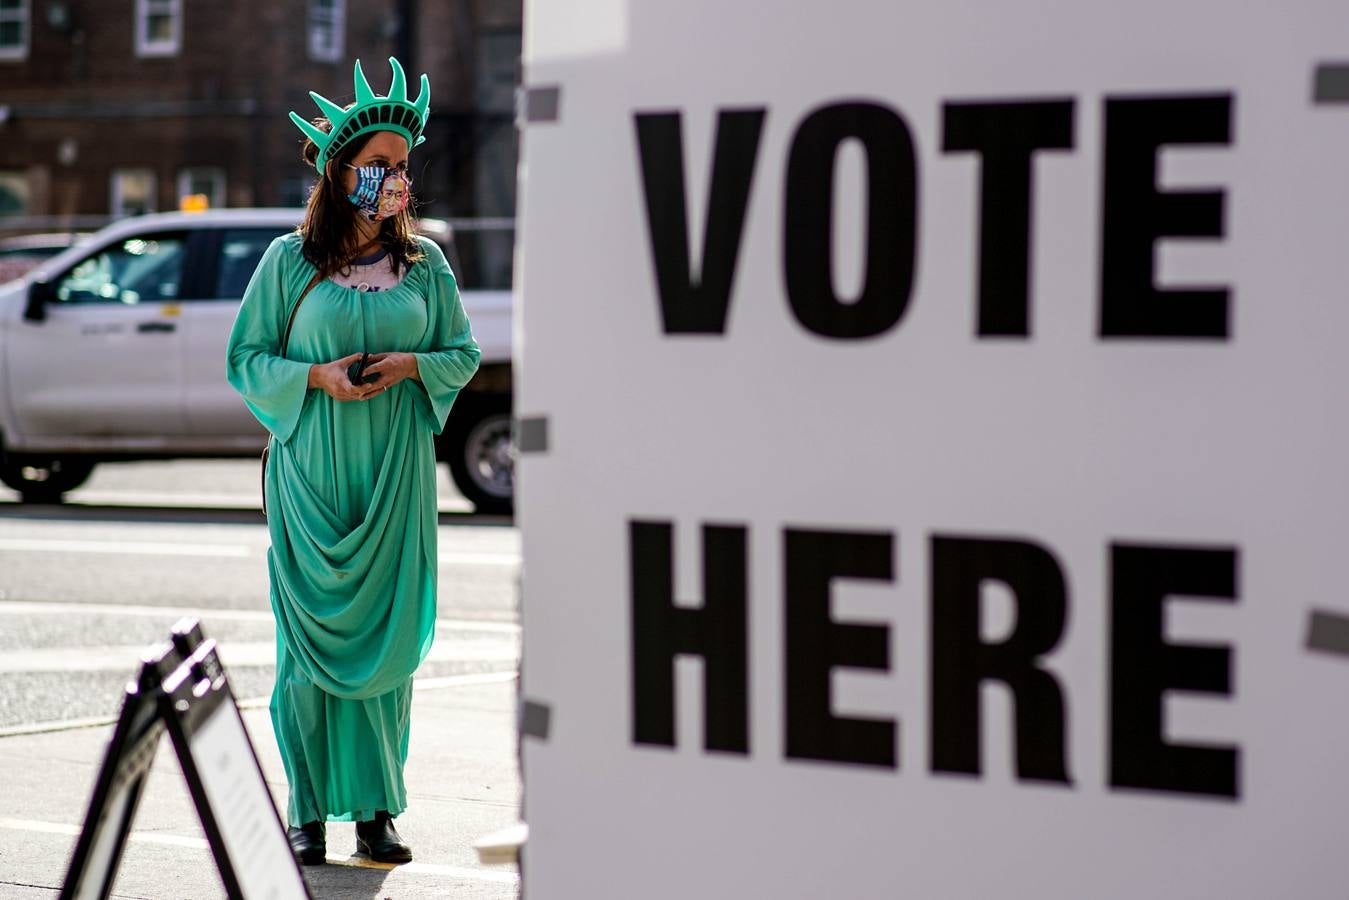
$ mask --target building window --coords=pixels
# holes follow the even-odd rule
[[[522,38],[520,30],[484,31],[479,38],[477,64],[476,142],[473,149],[474,213],[479,217],[513,218],[516,202],[515,190],[518,155],[518,134],[514,121],[514,96],[519,85]],[[514,254],[514,230],[493,228],[457,234],[465,265],[464,280],[476,286],[510,287]]]
[[[170,56],[177,55],[181,45],[182,21],[182,9],[181,0],[136,0],[135,43],[137,55],[143,57]]]
[[[8,171],[0,170],[0,216],[11,215],[19,215],[29,212],[30,194],[29,180],[25,172],[18,170],[12,170]]]
[[[309,54],[312,59],[326,61],[338,61],[343,58],[344,50],[345,16],[345,0],[308,0],[308,44]]]
[[[477,61],[478,100],[477,105],[480,112],[502,113],[513,115],[515,107],[515,93],[521,82],[522,33],[518,30],[484,31],[479,37]]]
[[[112,174],[110,185],[110,212],[115,217],[137,215],[156,211],[156,194],[155,173],[149,169],[115,169]]]
[[[179,170],[177,189],[179,209],[183,206],[184,198],[196,195],[202,195],[206,197],[208,208],[220,208],[226,206],[226,174],[224,169],[216,167],[190,167]]]
[[[0,0],[0,60],[23,60],[27,58],[29,45],[29,26],[31,14],[31,0]]]

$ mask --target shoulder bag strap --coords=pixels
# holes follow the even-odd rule
[[[284,357],[287,351],[289,336],[291,332],[294,320],[300,306],[305,298],[311,291],[321,280],[321,273],[317,271],[316,272],[300,295],[291,311],[283,336],[280,355]]]
[[[280,355],[284,358],[288,345],[289,337],[298,308],[308,294],[321,280],[321,272],[316,272],[300,295],[291,311],[283,337]],[[267,517],[266,495],[266,472],[272,441],[270,434],[261,456],[261,482],[262,510],[263,516]]]

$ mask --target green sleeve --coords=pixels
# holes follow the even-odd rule
[[[452,406],[460,390],[471,378],[478,368],[480,352],[461,302],[456,280],[439,247],[429,240],[422,240],[427,257],[420,265],[425,267],[423,288],[427,303],[428,329],[422,344],[422,352],[415,353],[422,389],[415,393],[419,409],[428,419],[433,433],[440,434]]]
[[[227,379],[259,422],[283,444],[296,429],[308,390],[309,363],[282,358],[280,354],[281,339],[293,300],[304,287],[296,288],[294,282],[305,277],[302,267],[294,265],[294,253],[287,246],[287,235],[273,241],[261,259],[249,282],[230,334],[227,351]]]

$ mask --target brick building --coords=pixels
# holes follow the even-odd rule
[[[401,58],[414,91],[419,73],[428,72],[432,86],[431,115],[424,142],[410,160],[423,215],[446,217],[508,217],[513,214],[516,141],[513,119],[513,89],[518,80],[522,0],[238,0],[0,0],[0,228],[8,217],[55,224],[77,217],[84,222],[147,211],[176,209],[184,194],[207,194],[213,207],[300,205],[315,174],[299,157],[299,136],[286,113],[319,114],[307,94],[311,88],[341,104],[353,99],[352,60],[359,57],[376,92],[388,89],[388,55]],[[495,235],[508,249],[478,254],[486,281],[508,279],[510,234]]]

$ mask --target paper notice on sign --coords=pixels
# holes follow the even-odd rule
[[[241,890],[248,900],[304,900],[308,896],[278,819],[271,797],[260,774],[238,710],[232,702],[226,702],[190,737],[190,748]]]

